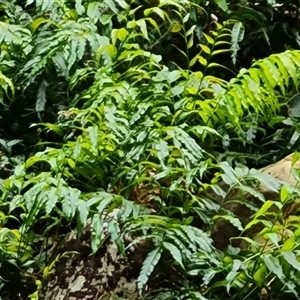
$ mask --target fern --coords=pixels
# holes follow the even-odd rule
[[[229,122],[238,128],[242,125],[239,124],[242,117],[253,111],[264,116],[269,118],[276,115],[281,105],[287,102],[288,93],[291,89],[291,84],[296,90],[298,87],[299,77],[300,55],[299,51],[287,51],[283,53],[272,55],[268,58],[255,62],[249,70],[244,69],[240,71],[237,77],[228,84],[224,93],[219,95],[214,99],[209,102],[210,106],[204,105],[207,103],[200,104],[207,113],[209,111],[210,119],[214,120],[214,124],[219,123],[225,124]],[[212,121],[207,124],[212,125]]]
[[[137,285],[139,290],[142,290],[144,286],[147,282],[149,278],[155,267],[159,261],[160,260],[163,249],[163,248],[159,246],[155,248],[150,252],[149,252],[145,260],[144,260],[140,274],[137,280]]]
[[[24,82],[26,83],[25,87],[29,86],[36,78],[41,75],[46,65],[51,63],[51,60],[56,67],[59,73],[60,73],[67,78],[70,70],[74,64],[82,59],[88,44],[95,54],[99,47],[108,44],[108,38],[100,35],[97,32],[97,27],[86,19],[82,18],[75,22],[70,20],[65,22],[61,22],[60,26],[60,30],[57,31],[45,38],[38,38],[32,57],[23,68],[21,73],[25,73],[26,75]]]
[[[212,30],[209,34],[203,33],[203,42],[199,45],[202,51],[192,59],[190,63],[190,67],[194,65],[197,62],[199,62],[203,69],[203,75],[208,75],[211,69],[224,68],[230,72],[233,72],[223,65],[217,63],[213,61],[214,57],[220,54],[226,53],[230,53],[234,46],[232,43],[232,36],[234,33],[231,29],[231,24],[235,22],[231,20],[220,24],[216,22],[212,22],[212,26],[214,26],[216,30]],[[200,85],[199,90],[200,94],[209,92],[214,94],[214,90],[211,88],[205,88]],[[221,82],[218,78],[206,76],[202,78],[202,82],[205,78],[212,82]]]
[[[277,190],[281,183],[241,168],[232,169],[229,150],[233,148],[236,159],[252,143],[257,131],[268,132],[261,124],[273,125],[272,120],[287,102],[293,91],[298,89],[300,58],[299,51],[289,51],[255,62],[249,70],[243,70],[229,82],[215,75],[220,69],[227,70],[231,77],[234,72],[218,61],[218,55],[227,55],[235,63],[243,33],[243,24],[234,20],[213,22],[202,28],[198,16],[205,10],[193,2],[174,0],[160,1],[159,6],[133,9],[126,1],[46,1],[31,1],[27,4],[36,3],[35,15],[31,17],[20,8],[14,7],[28,17],[22,20],[27,27],[1,23],[3,50],[1,57],[9,60],[2,64],[0,78],[4,99],[16,92],[18,104],[26,101],[31,110],[35,107],[29,100],[36,97],[35,108],[39,118],[45,118],[44,131],[54,131],[45,150],[45,143],[38,143],[42,150],[14,169],[14,174],[1,182],[1,225],[19,226],[6,221],[14,217],[22,222],[17,232],[22,234],[21,242],[28,246],[39,246],[40,234],[35,231],[40,224],[46,224],[45,234],[64,220],[71,225],[76,218],[78,233],[89,224],[92,232],[91,243],[94,254],[109,237],[113,240],[123,255],[128,248],[150,241],[149,253],[144,262],[138,280],[138,287],[142,292],[153,275],[154,269],[164,267],[180,274],[173,284],[175,291],[165,295],[165,299],[213,299],[215,294],[223,298],[225,288],[242,283],[234,278],[240,271],[254,272],[253,259],[258,259],[258,265],[268,265],[269,271],[278,274],[271,263],[281,261],[267,256],[262,259],[250,251],[242,254],[236,249],[228,248],[228,255],[235,258],[227,264],[216,250],[207,231],[220,214],[241,229],[241,224],[215,200],[219,197],[226,200],[228,194],[218,183],[220,178],[229,185],[230,190],[238,190],[254,196],[264,202],[264,197],[246,184],[248,179],[259,181],[272,190]],[[171,43],[182,55],[184,60],[169,57],[169,50],[160,48]],[[268,282],[255,273],[252,292],[259,286],[267,286]],[[230,200],[226,203],[244,204],[256,212],[257,207],[244,199]],[[57,124],[50,124],[46,113],[50,106],[51,120],[60,108]],[[265,221],[265,231],[275,240],[271,221]],[[287,252],[281,257],[291,264],[298,256]],[[268,202],[257,215],[261,219],[270,207]],[[227,10],[225,1],[214,1],[219,8]],[[1,142],[6,151],[10,145],[4,137]],[[6,248],[4,252],[7,257],[17,257],[14,250],[10,255]],[[21,85],[25,97],[13,87]],[[11,232],[2,228],[3,239]],[[27,267],[30,263],[32,252],[28,250]],[[208,188],[213,189],[213,196],[205,195]],[[175,44],[178,35],[185,45]],[[299,219],[295,218],[292,226],[297,227]],[[200,48],[201,52],[191,59],[189,55],[197,53]],[[253,151],[252,156],[258,161],[257,152]],[[128,237],[134,238],[127,246]],[[8,214],[3,218],[2,210]],[[14,239],[11,244],[17,246]]]

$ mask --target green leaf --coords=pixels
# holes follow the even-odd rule
[[[146,23],[144,19],[139,19],[141,20],[136,21],[136,23],[140,28],[145,39],[146,38],[148,41],[149,39],[148,34],[147,27]]]
[[[260,250],[262,245],[254,240],[253,239],[241,236],[240,237],[232,238],[230,239],[232,240],[236,240],[236,239],[240,240],[244,240],[245,241],[254,248],[254,249],[259,251]]]
[[[45,161],[45,159],[41,157],[37,156],[31,156],[30,159],[29,157],[25,163],[25,168],[27,169],[29,168],[37,162]]]
[[[253,278],[257,286],[260,288],[264,287],[265,283],[266,283],[267,267],[264,265],[263,265],[254,273]]]
[[[79,60],[82,59],[83,56],[85,52],[86,46],[86,42],[88,41],[84,38],[79,36],[76,40],[77,40],[77,46],[76,51],[77,57]]]
[[[231,271],[227,274],[226,279],[226,288],[228,295],[230,291],[230,288],[232,284],[235,280],[235,279],[240,272],[239,271],[239,270],[241,266],[241,261],[237,259],[234,259],[233,261],[233,265]]]
[[[272,243],[278,247],[279,247],[278,241],[279,243],[278,234],[274,232],[271,233],[267,233],[266,236]]]
[[[214,39],[210,36],[204,33],[203,34],[203,35],[209,44],[214,44]]]
[[[224,200],[227,194],[222,188],[219,184],[211,184],[210,187],[214,192],[215,194],[221,196]]]
[[[200,63],[201,64],[204,66],[207,66],[208,62],[203,56],[197,56],[198,60]]]
[[[181,23],[174,23],[171,30],[172,32],[176,33],[181,31],[182,27],[180,24]]]
[[[38,90],[37,94],[37,98],[35,108],[38,115],[41,120],[41,114],[45,109],[47,99],[46,95],[47,93],[48,82],[44,79],[43,79],[40,84]]]
[[[227,0],[213,0],[214,3],[225,12],[229,11],[228,10],[228,7],[226,1]]]
[[[189,49],[193,47],[194,43],[194,38],[193,33],[192,35],[188,41],[187,45],[187,49]]]
[[[64,214],[69,218],[73,218],[75,214],[79,198],[80,194],[80,191],[75,189],[63,187],[64,188],[61,188],[62,197],[61,195],[62,201],[62,206]]]
[[[235,172],[226,161],[224,162],[220,162],[219,164],[221,169],[222,169],[224,173],[221,175],[224,182],[229,185],[239,184],[239,180],[238,180]]]
[[[289,195],[289,192],[286,186],[284,186],[281,188],[280,195],[280,199],[281,203],[286,203],[284,202],[288,199]]]
[[[91,126],[93,127],[88,127],[88,132],[90,140],[91,140],[92,148],[96,153],[97,151],[98,135],[98,130],[97,126]]]
[[[266,211],[267,213],[273,205],[277,206],[279,209],[280,211],[282,208],[282,204],[280,202],[276,201],[267,200],[255,215],[255,219],[259,218],[261,216],[265,215]]]
[[[113,203],[114,199],[113,195],[108,193],[98,193],[98,195],[96,195],[91,199],[90,199],[88,203],[99,203],[98,207],[97,205],[97,210],[99,215],[102,215],[104,211],[107,206]]]
[[[65,58],[62,53],[57,53],[52,59],[58,70],[65,78],[68,78],[68,66],[67,66]]]
[[[59,126],[54,124],[48,123],[44,123],[40,124],[42,125],[49,129],[49,131],[52,131],[59,135],[62,135],[63,133],[63,132]]]
[[[85,9],[81,2],[83,0],[78,0],[79,1],[76,1],[75,6],[76,12],[79,14],[77,15],[82,15],[85,11]]]
[[[108,230],[110,234],[112,239],[116,244],[120,252],[123,252],[125,248],[124,243],[122,240],[121,235],[121,230],[118,223],[117,222],[113,220],[108,223]]]
[[[91,237],[92,235],[91,242],[91,246],[93,253],[96,253],[100,244],[102,240],[103,225],[102,220],[98,214],[95,214],[92,219],[92,232]]]
[[[196,27],[196,25],[193,25],[185,34],[186,39],[189,35],[192,35],[193,36],[194,31]]]
[[[153,8],[149,8],[144,10],[144,14],[145,16],[149,16],[152,12],[156,13],[162,20],[165,20],[165,16],[167,16],[166,12],[161,9],[162,8],[156,7],[151,7]]]
[[[144,286],[147,282],[149,278],[149,277],[153,271],[155,266],[157,265],[161,257],[162,252],[163,248],[161,247],[157,247],[150,252],[149,252],[145,260],[144,260],[140,274],[137,280],[137,285],[139,290],[142,290]]]
[[[159,34],[161,34],[159,26],[155,20],[151,18],[146,18],[145,21],[147,21],[156,29]]]
[[[174,245],[168,242],[163,242],[163,245],[162,245],[172,256],[177,263],[184,269],[183,261],[182,260],[182,256],[180,250]]]
[[[300,156],[300,154],[298,152],[294,152],[292,159],[292,167],[294,167],[294,165],[295,165],[298,160],[299,162]]]
[[[130,9],[130,5],[124,0],[115,0],[118,4],[119,6],[125,10],[126,10]]]
[[[157,154],[158,158],[164,166],[164,159],[169,156],[169,154],[168,143],[165,141],[161,139],[160,139],[158,143],[156,143],[154,148],[157,150]]]
[[[295,240],[293,235],[292,237],[288,238],[284,243],[282,246],[282,251],[289,251],[293,249],[295,245]]]
[[[58,201],[57,191],[55,187],[54,189],[53,186],[48,193],[48,198],[46,202],[46,205],[45,209],[46,215],[49,215],[52,211]]]
[[[276,275],[280,280],[284,280],[285,278],[282,268],[281,264],[280,263],[278,258],[273,256],[269,254],[264,254],[263,253],[262,258],[265,263],[265,264],[269,270],[270,271]]]
[[[231,57],[234,65],[236,64],[237,54],[239,50],[240,49],[239,44],[244,38],[245,30],[243,24],[244,23],[239,22],[235,24],[234,25],[232,29],[231,48],[232,53]]]
[[[265,198],[263,194],[259,191],[256,189],[249,186],[243,185],[238,185],[234,187],[236,188],[234,189],[236,189],[249,193],[249,194],[254,196],[256,198],[262,201],[263,202],[265,202]]]
[[[189,13],[185,14],[185,15],[183,19],[183,23],[186,23],[189,19],[190,17],[190,13]]]
[[[12,93],[12,97],[14,97],[15,91],[15,89],[12,81],[7,77],[0,71],[0,84],[3,90],[4,89],[5,91],[7,96],[9,97],[8,90],[8,88],[10,88]],[[2,102],[3,104],[3,99]]]
[[[212,57],[220,54],[231,52],[231,49],[220,49],[212,51],[211,55]]]
[[[244,229],[245,231],[249,229],[255,225],[259,223],[262,223],[265,227],[266,228],[271,229],[273,227],[273,223],[270,221],[268,221],[260,219],[255,219],[251,221],[247,223],[247,224]]]
[[[241,231],[243,231],[244,230],[241,222],[239,219],[233,216],[227,215],[215,215],[213,218],[213,220],[218,220],[216,219],[222,218],[228,221],[234,226]]]
[[[211,68],[220,68],[225,69],[231,73],[234,73],[232,70],[225,66],[217,63],[211,62],[210,62],[207,67],[208,69]]]
[[[291,266],[299,271],[300,271],[300,264],[295,254],[291,251],[282,251],[281,254],[284,258]]]
[[[266,173],[257,173],[252,175],[250,175],[254,178],[258,179],[267,189],[271,191],[279,193],[278,192],[278,191],[281,185],[281,183],[271,175]]]
[[[296,118],[300,118],[300,93],[296,93],[298,94],[293,95],[289,101],[289,111],[288,111],[290,116]]]
[[[112,41],[112,43],[115,45],[118,38],[121,42],[124,42],[126,39],[129,33],[128,32],[125,28],[120,28],[122,29],[113,29],[111,33]]]
[[[29,26],[30,30],[31,28],[32,33],[36,33],[34,32],[43,24],[48,23],[53,25],[57,25],[51,20],[47,19],[43,17],[39,17],[39,18],[34,19],[30,25]]]
[[[78,208],[78,213],[79,221],[82,227],[84,227],[86,225],[89,212],[85,201],[79,200],[78,203],[77,210]]]
[[[211,51],[209,47],[203,44],[199,44],[199,45],[204,52],[209,55],[210,55]]]
[[[104,0],[104,3],[110,8],[113,13],[118,14],[119,12],[119,8],[118,10],[114,2],[115,1],[109,0]],[[101,4],[98,2],[97,2],[97,3]]]

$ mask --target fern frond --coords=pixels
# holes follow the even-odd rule
[[[180,238],[181,233],[180,231],[178,235],[178,231],[171,231],[171,229],[168,233],[168,237],[169,241],[179,249],[184,257],[189,257],[193,254],[192,253],[196,251],[196,249],[193,243],[187,243],[187,247],[185,244]]]
[[[213,58],[218,55],[224,53],[230,52],[233,50],[230,48],[232,45],[232,38],[233,34],[230,27],[232,22],[236,23],[231,20],[227,21],[222,24],[215,22],[211,23],[216,28],[210,32],[210,34],[203,33],[203,43],[199,44],[201,49],[200,53],[195,56],[190,62],[190,67],[194,65],[198,61],[203,68],[203,74],[206,75],[209,73],[209,69],[217,67],[226,68],[225,66],[218,64],[213,61]]]
[[[218,95],[214,100],[207,100],[199,104],[216,124],[221,122],[223,124],[229,123],[233,124],[237,127],[240,127],[240,121],[245,114],[253,112],[269,118],[276,115],[282,104],[287,102],[288,93],[293,88],[298,90],[300,75],[299,71],[300,63],[300,51],[288,51],[278,54],[274,54],[267,58],[258,61],[253,64],[249,70],[242,69],[236,78],[232,79],[228,84],[225,93]]]
[[[172,244],[168,242],[163,242],[163,246],[172,256],[175,261],[184,269],[183,259],[180,251],[177,247]]]
[[[155,267],[159,261],[160,260],[163,249],[162,247],[158,246],[150,252],[148,254],[144,262],[139,276],[137,280],[137,285],[139,290],[142,290],[144,286],[147,282],[149,277],[153,271]]]
[[[212,239],[205,233],[201,230],[195,227],[191,226],[182,226],[183,231],[185,231],[189,238],[189,241],[193,241],[194,245],[198,246],[197,247],[197,249],[201,249],[201,250],[206,252],[207,253],[211,253],[214,249],[212,245]]]

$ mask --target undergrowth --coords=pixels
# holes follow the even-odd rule
[[[53,263],[46,254],[56,241],[75,228],[80,232],[90,219],[92,226],[91,248],[95,254],[102,244],[103,225],[107,213],[119,208],[118,220],[112,219],[108,225],[109,234],[122,254],[126,249],[125,236],[134,236],[133,245],[145,240],[153,242],[137,280],[137,288],[148,299],[265,299],[299,298],[299,220],[295,208],[287,218],[282,212],[295,200],[295,191],[270,176],[254,170],[298,149],[299,132],[297,95],[299,83],[300,51],[290,50],[253,62],[250,68],[235,69],[245,32],[243,19],[232,13],[217,21],[210,18],[209,7],[202,6],[196,1],[165,0],[156,5],[140,6],[124,1],[106,1],[100,2],[78,1],[75,5],[69,1],[27,1],[27,7],[18,2],[0,1],[1,8],[4,13],[0,20],[1,36],[1,122],[12,120],[12,126],[2,134],[0,141],[3,151],[1,155],[0,267],[1,297],[5,297],[16,274],[21,275],[20,286],[27,277],[39,285]],[[238,239],[248,243],[248,247],[243,249],[229,245],[224,251],[217,250],[211,233],[218,219],[225,219],[242,233],[260,223],[263,227],[256,237],[244,235]],[[176,286],[169,290],[146,291],[146,286],[156,266],[176,270]],[[231,202],[250,209],[252,216],[247,224],[225,206]],[[281,195],[279,201],[267,199],[258,190],[259,182]],[[222,17],[228,8],[224,1],[215,1]],[[230,198],[232,191],[238,191],[236,198]],[[31,299],[38,299],[38,295],[32,291]],[[205,17],[205,27],[198,22]]]

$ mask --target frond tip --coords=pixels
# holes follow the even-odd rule
[[[144,262],[139,276],[137,282],[139,291],[140,290],[142,290],[144,286],[147,282],[149,278],[155,267],[159,261],[160,260],[163,249],[163,248],[159,246],[155,248],[150,252],[149,252]]]
[[[237,77],[231,80],[228,84],[223,94],[219,94],[216,98],[210,101],[211,111],[211,116],[215,121],[225,123],[229,122],[238,126],[242,116],[252,112],[258,113],[267,116],[274,116],[278,111],[281,105],[287,101],[289,97],[288,93],[293,89],[298,90],[300,75],[299,71],[300,63],[300,51],[289,51],[278,54],[274,54],[267,58],[256,61],[249,69],[241,69]]]

